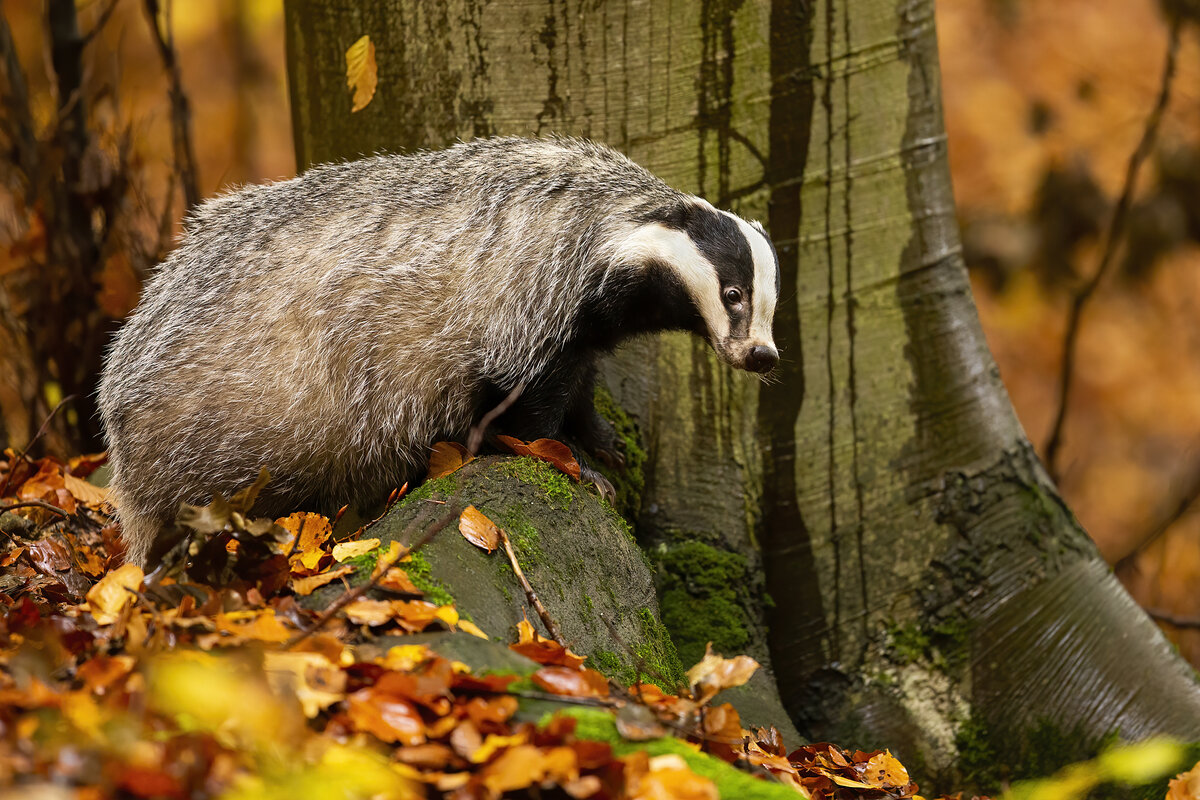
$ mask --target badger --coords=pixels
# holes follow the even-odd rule
[[[460,143],[444,150],[372,157],[312,168],[294,179],[244,188],[204,202],[186,219],[181,242],[146,283],[139,305],[109,347],[98,393],[112,470],[111,489],[131,563],[158,562],[167,548],[165,532],[182,502],[198,502],[248,486],[265,466],[272,477],[254,510],[279,515],[309,502],[333,510],[346,503],[369,504],[423,473],[432,443],[463,438],[485,413],[523,387],[491,429],[523,439],[562,438],[596,457],[614,456],[615,438],[592,406],[596,359],[632,336],[666,330],[692,331],[706,339],[722,361],[738,369],[765,374],[779,361],[771,329],[780,283],[776,252],[763,227],[673,188],[612,148],[579,139],[499,137]],[[604,483],[589,466],[586,477]]]

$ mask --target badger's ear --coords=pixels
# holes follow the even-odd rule
[[[646,223],[657,223],[674,230],[686,230],[691,219],[695,212],[695,205],[683,199],[678,199],[662,205],[651,207],[639,215],[639,221]]]

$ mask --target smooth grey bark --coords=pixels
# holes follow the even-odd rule
[[[647,454],[635,528],[659,568],[663,619],[671,628],[675,603],[691,603],[712,632],[724,631],[775,670],[784,700],[803,734],[851,745],[890,747],[920,774],[947,783],[985,763],[1020,773],[1038,736],[1050,730],[1086,749],[1114,730],[1133,738],[1156,732],[1200,739],[1200,694],[1193,674],[1118,585],[1044,474],[1016,420],[981,333],[961,260],[947,165],[931,0],[787,0],[613,3],[553,2],[386,2],[287,0],[287,30],[297,153],[302,165],[376,151],[432,147],[479,135],[570,133],[599,139],[622,149],[675,186],[767,223],[779,251],[784,287],[775,333],[785,359],[775,383],[763,387],[718,365],[702,343],[675,335],[638,342],[605,366],[607,386],[637,422]],[[352,116],[344,82],[344,50],[363,33],[376,42],[380,84],[372,105]],[[696,646],[697,630],[671,629],[682,653]],[[985,789],[998,776],[973,773]]]

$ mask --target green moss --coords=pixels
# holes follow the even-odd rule
[[[570,505],[573,498],[573,489],[569,478],[557,469],[546,462],[527,457],[518,457],[506,460],[498,467],[501,471],[541,490],[546,500],[556,509],[565,511]]]
[[[602,472],[612,483],[616,492],[615,509],[623,515],[631,518],[637,514],[645,486],[644,466],[647,458],[636,423],[617,403],[607,388],[598,382],[594,394],[594,405],[597,412],[612,425],[623,450],[625,465],[624,470],[611,470],[599,465]]]
[[[932,625],[922,626],[912,623],[892,623],[887,627],[889,652],[896,663],[903,664],[924,663],[942,671],[952,670],[964,664],[969,652],[969,622],[963,617],[951,617]]]
[[[625,756],[637,751],[645,751],[652,757],[671,754],[680,756],[692,771],[714,782],[721,798],[744,800],[795,800],[797,795],[794,789],[750,775],[721,760],[700,752],[684,741],[669,737],[634,743],[623,740],[618,733],[611,713],[593,709],[571,708],[556,713],[572,716],[577,722],[575,734],[580,739],[605,742],[611,745],[615,756]],[[538,723],[543,727],[548,724],[552,716],[548,714]]]
[[[685,683],[684,670],[669,633],[648,608],[637,611],[643,642],[635,647],[631,656],[626,656],[607,650],[593,651],[589,656],[588,666],[626,685],[632,685],[640,681],[654,683],[669,691]]]
[[[678,649],[678,656],[685,664],[694,664],[704,656],[706,642],[711,641],[715,650],[728,655],[742,652],[750,643],[748,607],[753,607],[745,587],[748,583],[746,558],[739,554],[721,550],[700,542],[685,542],[662,548],[659,557],[659,572],[661,577],[660,604],[662,619]]]
[[[399,565],[408,575],[413,584],[423,592],[427,601],[440,605],[454,604],[454,598],[445,586],[433,576],[431,566],[421,552],[417,552],[410,555],[408,559]]]
[[[507,533],[520,562],[524,565],[542,564],[547,562],[541,543],[541,535],[529,518],[520,508],[510,508],[492,518],[497,520]],[[500,561],[505,569],[510,569],[507,559],[502,557]]]
[[[989,796],[996,793],[1001,786],[1001,777],[998,771],[998,766],[1001,762],[990,740],[986,726],[980,721],[970,717],[958,727],[955,738],[955,744],[958,754],[957,766],[960,777],[959,783]]]

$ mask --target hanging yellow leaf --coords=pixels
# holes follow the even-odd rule
[[[369,104],[375,93],[377,85],[377,67],[375,55],[375,47],[369,36],[364,35],[346,50],[347,80],[348,87],[353,93],[351,113],[362,110]]]

